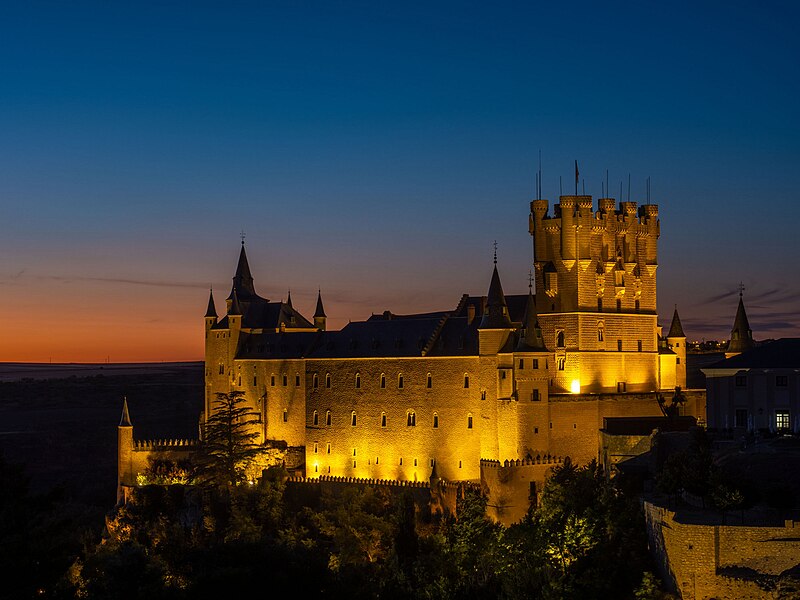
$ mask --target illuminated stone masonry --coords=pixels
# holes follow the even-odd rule
[[[305,463],[293,470],[297,477],[342,477],[355,480],[429,481],[433,474],[442,481],[485,481],[482,465],[490,461],[529,461],[541,456],[597,457],[604,404],[594,396],[601,393],[635,393],[626,411],[624,399],[615,404],[615,415],[659,414],[655,392],[685,385],[685,372],[675,366],[685,359],[685,336],[660,340],[656,309],[657,242],[660,230],[657,206],[623,202],[617,210],[612,199],[599,199],[599,209],[593,213],[591,196],[562,196],[551,217],[547,200],[533,200],[528,226],[533,239],[536,293],[504,295],[496,263],[486,296],[463,295],[452,310],[400,316],[388,311],[329,332],[320,293],[312,321],[294,309],[291,299],[274,302],[257,295],[243,244],[223,317],[218,316],[212,294],[205,317],[205,409],[200,422],[206,420],[217,392],[242,391],[251,410],[259,415],[258,434],[263,443],[280,441],[291,448],[305,448]],[[556,401],[564,394],[580,395],[580,403]],[[545,468],[525,468],[543,481]],[[642,394],[652,394],[652,403],[642,402]],[[521,477],[509,476],[518,486]]]

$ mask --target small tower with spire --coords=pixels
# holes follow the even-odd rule
[[[315,312],[313,316],[314,325],[318,330],[322,331],[326,331],[326,315],[324,310],[323,303],[321,297],[321,290],[318,290],[318,295]]]
[[[126,398],[124,397],[121,418],[118,427],[118,471],[117,504],[124,502],[124,491],[123,486],[135,486],[135,482],[133,470],[133,427],[131,422]]]
[[[666,337],[667,345],[676,355],[676,385],[682,388],[686,388],[686,358],[687,354],[686,345],[686,337],[684,333],[676,305],[670,327]]]
[[[730,358],[748,350],[754,347],[755,345],[743,301],[743,296],[744,286],[740,282],[739,291],[739,301],[728,348],[725,354],[725,358]]]
[[[486,301],[486,307],[481,321],[478,327],[479,339],[479,351],[481,355],[497,354],[506,344],[514,328],[509,316],[508,308],[497,268],[497,255],[495,242],[494,267]]]
[[[204,319],[205,319],[205,327],[207,333],[212,327],[216,324],[218,320],[218,316],[216,310],[213,295],[213,289],[210,289],[209,298],[207,309]]]

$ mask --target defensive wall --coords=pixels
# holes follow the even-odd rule
[[[647,526],[650,550],[655,559],[663,581],[686,600],[702,600],[716,598],[763,599],[800,597],[800,589],[795,589],[788,572],[800,568],[800,522],[786,521],[783,527],[768,527],[698,524],[683,522],[676,517],[676,512],[644,500],[643,507]]]
[[[487,495],[487,515],[494,520],[508,526],[524,518],[531,504],[536,504],[538,495],[553,467],[563,463],[563,458],[546,455],[533,458],[500,461],[483,459],[480,461],[481,475],[481,488]]]

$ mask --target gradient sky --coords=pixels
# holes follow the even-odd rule
[[[89,361],[190,360],[202,358],[202,320],[210,284],[220,306],[230,287],[243,228],[258,292],[280,300],[291,287],[294,306],[310,317],[319,285],[334,327],[389,309],[397,313],[452,308],[462,293],[485,294],[491,273],[491,241],[498,239],[499,268],[506,293],[525,293],[532,251],[526,221],[541,149],[544,198],[557,201],[560,175],[571,194],[575,158],[588,194],[599,197],[607,168],[614,197],[631,174],[631,200],[644,202],[647,176],[661,216],[658,304],[665,326],[676,302],[689,338],[727,338],[732,323],[741,280],[755,338],[800,336],[800,199],[796,178],[800,161],[799,5],[795,2],[645,3],[641,2],[557,3],[196,2],[74,2],[0,3],[0,309],[6,320],[0,334],[0,361]]]

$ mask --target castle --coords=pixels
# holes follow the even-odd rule
[[[224,315],[219,318],[212,292],[205,317],[205,408],[200,424],[210,415],[217,392],[242,391],[250,409],[259,416],[258,431],[262,444],[286,448],[282,460],[291,471],[306,478],[337,477],[360,480],[428,481],[432,476],[439,480],[483,482],[500,505],[524,501],[508,499],[544,479],[547,464],[566,456],[580,463],[599,457],[598,433],[608,416],[660,416],[656,393],[686,385],[686,340],[676,311],[667,338],[661,339],[656,310],[657,244],[660,232],[657,206],[601,198],[595,211],[591,196],[561,196],[551,215],[546,199],[530,203],[529,230],[534,242],[535,293],[504,295],[496,258],[486,296],[463,295],[450,310],[401,316],[387,311],[335,331],[328,330],[321,293],[311,321],[294,308],[292,301],[270,301],[257,293],[243,243]],[[131,485],[145,460],[159,449],[174,453],[184,446],[136,446],[131,431],[120,429],[130,450],[120,461],[120,485]],[[691,399],[686,414],[701,414],[705,408]],[[517,491],[505,493],[502,488],[512,479]]]

